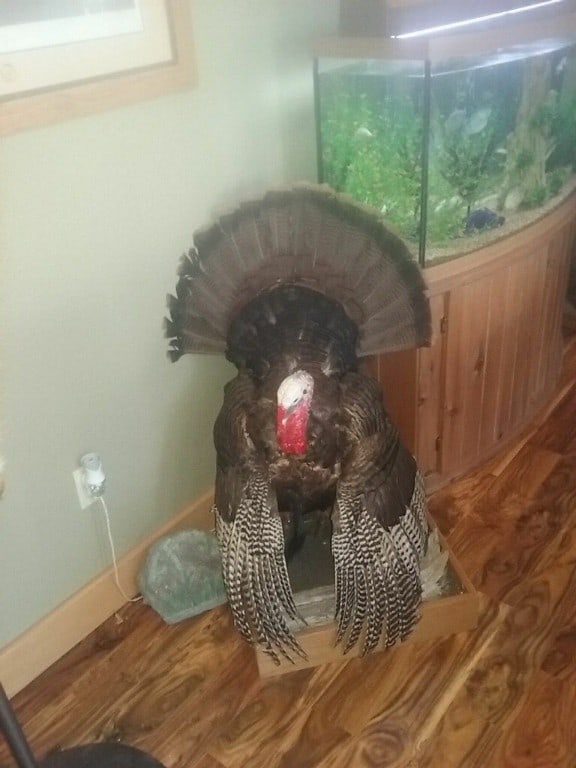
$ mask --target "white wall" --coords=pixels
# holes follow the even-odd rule
[[[315,35],[333,33],[336,21],[336,0],[195,0],[192,11],[199,84],[195,90],[6,138],[0,142],[0,315],[3,452],[7,460],[6,490],[0,505],[0,647],[10,641],[110,564],[101,512],[80,512],[71,475],[82,452],[96,449],[102,454],[108,478],[107,496],[119,555],[170,518],[211,484],[213,475],[211,428],[220,403],[223,383],[234,372],[221,358],[187,356],[173,366],[166,360],[162,324],[166,293],[173,289],[179,256],[191,243],[191,233],[223,208],[277,183],[315,176],[313,105],[309,42]]]

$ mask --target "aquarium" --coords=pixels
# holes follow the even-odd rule
[[[526,226],[562,201],[575,187],[576,149],[576,48],[573,40],[558,38],[532,41],[480,53],[429,56],[424,45],[422,56],[409,55],[393,40],[372,51],[357,41],[347,51],[343,45],[324,45],[315,62],[319,179],[380,211],[391,228],[404,238],[423,265],[461,255]]]

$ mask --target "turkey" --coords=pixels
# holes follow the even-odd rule
[[[321,186],[309,185],[268,192],[262,199],[245,204],[194,236],[194,246],[182,259],[175,295],[170,297],[166,329],[172,361],[189,352],[224,352],[239,372],[225,387],[223,405],[213,428],[217,458],[214,513],[227,594],[236,627],[246,640],[259,646],[276,661],[304,654],[288,621],[299,619],[287,571],[285,534],[290,518],[312,514],[331,514],[336,606],[337,640],[345,652],[357,645],[363,655],[382,643],[389,646],[406,637],[416,624],[421,598],[420,563],[426,551],[429,533],[422,476],[384,409],[377,383],[357,371],[360,356],[429,344],[430,316],[422,275],[404,243],[384,227],[379,215]]]

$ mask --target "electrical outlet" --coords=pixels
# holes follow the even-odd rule
[[[81,509],[83,510],[89,507],[96,501],[96,497],[91,496],[86,489],[84,482],[84,468],[78,468],[72,472],[76,488]]]

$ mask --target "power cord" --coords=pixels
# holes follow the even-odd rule
[[[113,561],[114,575],[115,583],[119,591],[127,602],[135,603],[140,601],[143,599],[141,595],[136,597],[129,597],[122,587],[120,583],[118,566],[114,542],[111,527],[109,512],[103,495],[96,496],[100,500],[104,512],[108,537]]]

